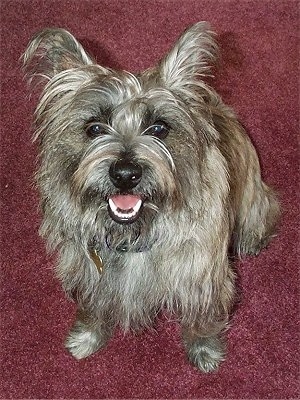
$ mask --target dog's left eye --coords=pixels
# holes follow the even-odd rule
[[[160,121],[157,121],[147,129],[144,134],[154,136],[160,139],[164,139],[168,136],[169,132],[169,128],[165,123]]]
[[[86,133],[89,137],[93,138],[104,134],[106,133],[105,129],[102,124],[98,123],[92,123],[88,125],[86,129]]]

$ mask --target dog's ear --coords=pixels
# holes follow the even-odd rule
[[[162,79],[168,88],[175,89],[195,83],[196,80],[202,77],[210,74],[210,70],[217,56],[218,48],[214,38],[214,33],[209,28],[208,24],[204,22],[199,22],[192,26],[183,33],[169,53],[164,57],[159,66],[159,71]]]
[[[85,65],[94,64],[93,60],[85,51],[79,42],[66,30],[58,28],[48,28],[37,33],[31,40],[23,56],[24,68],[30,81],[34,78],[38,78],[42,81],[47,81],[60,72]]]

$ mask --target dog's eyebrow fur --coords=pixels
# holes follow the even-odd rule
[[[98,112],[94,114],[89,118],[85,121],[85,123],[86,125],[91,123],[94,122],[99,122],[104,123],[109,125],[110,123],[111,116],[112,112],[112,107],[111,107],[107,105],[106,107],[101,107],[99,104],[99,112]]]

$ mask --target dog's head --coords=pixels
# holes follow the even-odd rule
[[[207,74],[216,54],[216,46],[211,33],[205,23],[199,23],[186,30],[171,50],[156,67],[136,75],[123,71],[116,71],[97,65],[70,33],[62,29],[46,29],[36,35],[30,43],[24,55],[24,61],[30,81],[42,84],[42,94],[36,112],[36,135],[41,145],[41,166],[39,174],[39,181],[46,213],[63,214],[55,220],[69,219],[70,229],[75,229],[70,222],[79,216],[90,224],[98,222],[108,231],[140,231],[143,226],[149,226],[158,215],[173,213],[183,208],[193,208],[201,176],[201,168],[206,146],[217,137],[207,105],[219,100],[200,77]]]

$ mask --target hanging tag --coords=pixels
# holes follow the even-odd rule
[[[89,251],[90,255],[90,256],[96,266],[99,273],[102,274],[103,270],[103,263],[101,258],[98,254],[96,250],[97,249],[93,249]]]

